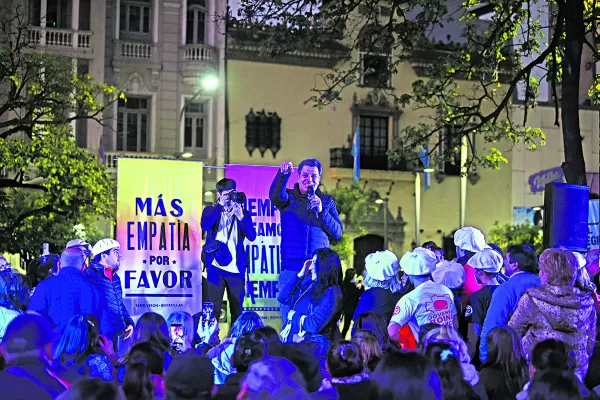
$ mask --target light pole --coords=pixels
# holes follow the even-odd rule
[[[379,205],[383,204],[383,213],[384,233],[384,250],[388,250],[388,219],[387,215],[389,198],[385,197],[387,198],[382,199],[378,199],[374,202]]]
[[[192,102],[204,93],[209,93],[214,91],[218,87],[219,83],[218,77],[214,75],[210,74],[202,78],[200,82],[200,87],[189,100],[185,100],[179,116],[179,132],[182,133],[182,121],[186,111],[188,103]],[[181,156],[185,158],[189,158],[188,153],[184,151]]]

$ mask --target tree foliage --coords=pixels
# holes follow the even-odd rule
[[[4,180],[0,185],[0,252],[22,253],[33,254],[38,251],[42,242],[48,242],[62,247],[73,235],[75,226],[81,224],[88,227],[99,217],[114,218],[115,192],[114,184],[109,178],[104,167],[99,161],[97,156],[77,146],[72,138],[70,126],[66,125],[44,126],[44,133],[35,132],[32,139],[20,137],[12,137],[8,139],[0,139],[0,168],[5,168],[14,174],[13,178]]]
[[[364,233],[362,222],[370,213],[376,211],[377,208],[374,203],[376,196],[372,191],[364,189],[358,185],[354,184],[347,187],[340,187],[326,191],[335,201],[340,218],[344,221],[345,232],[340,240],[333,242],[331,246],[338,254],[343,261],[348,262],[350,257],[354,255],[353,243],[347,233],[349,229],[357,230]]]
[[[543,233],[540,227],[538,226],[528,224],[514,225],[508,224],[500,225],[496,222],[487,237],[488,242],[496,244],[504,251],[510,244],[527,244],[533,247],[539,255],[541,253],[543,244]]]
[[[0,139],[0,239],[0,252],[20,253],[27,260],[38,254],[42,242],[49,242],[60,248],[83,227],[88,232],[93,232],[92,226],[98,217],[113,218],[115,205],[115,189],[98,157],[78,147],[73,139],[71,121],[92,119],[102,123],[102,113],[106,107],[124,95],[114,87],[95,81],[89,76],[76,76],[71,59],[51,54],[36,48],[29,43],[26,14],[23,8],[10,9],[0,6]]]
[[[318,107],[340,100],[344,88],[361,83],[361,77],[373,71],[363,69],[356,53],[390,54],[390,73],[396,73],[402,63],[417,60],[425,69],[427,79],[414,80],[410,93],[399,93],[385,86],[389,75],[381,74],[381,91],[395,98],[398,103],[416,110],[433,110],[428,118],[415,125],[405,126],[394,140],[393,158],[415,159],[416,150],[431,143],[431,156],[449,158],[457,151],[456,146],[448,146],[441,155],[437,150],[439,143],[447,142],[459,144],[465,137],[470,148],[466,168],[481,166],[497,168],[508,160],[494,144],[504,139],[513,144],[522,143],[531,151],[544,144],[545,136],[541,129],[527,126],[528,111],[537,106],[537,97],[542,79],[552,85],[556,112],[555,124],[559,125],[559,107],[561,111],[565,155],[564,172],[569,183],[585,184],[585,169],[579,124],[579,88],[582,46],[592,48],[597,61],[599,53],[589,37],[599,23],[600,2],[593,0],[550,0],[546,3],[534,0],[513,0],[482,2],[478,0],[363,0],[334,1],[318,0],[242,0],[240,8],[229,18],[239,25],[265,36],[263,52],[272,57],[309,48],[320,49],[335,41],[345,44],[350,51],[330,73],[324,73],[310,100]],[[457,22],[463,27],[459,43],[435,43],[434,34]],[[520,107],[525,109],[524,121],[516,121],[512,116],[515,109],[514,99],[519,90],[525,97]],[[487,20],[483,22],[475,11],[482,5],[487,8]],[[489,143],[486,150],[475,149],[475,133],[479,141]],[[544,18],[538,18],[532,11],[534,7],[541,7]],[[546,71],[541,79],[535,79],[535,69]],[[557,86],[562,82],[562,100],[558,95]],[[597,86],[589,89],[594,94]]]

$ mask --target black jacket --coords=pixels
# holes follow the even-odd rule
[[[314,192],[321,199],[323,210],[317,215],[308,209],[308,196],[300,192],[298,183],[292,190],[286,188],[290,175],[278,172],[271,185],[269,195],[271,201],[281,212],[281,257],[284,269],[300,270],[304,261],[311,258],[317,249],[330,247],[329,238],[339,240],[343,233],[343,225],[339,217],[334,200],[319,189]]]
[[[247,210],[243,210],[243,219],[237,223],[237,229],[238,233],[236,249],[236,254],[237,266],[241,274],[244,274],[247,267],[247,257],[244,245],[244,238],[252,242],[256,239],[256,232],[250,215]],[[201,229],[207,232],[205,246],[215,241],[221,219],[221,215],[224,209],[221,205],[217,203],[204,208],[201,218]],[[211,267],[214,259],[210,254],[206,254],[205,267]]]
[[[95,287],[98,292],[105,297],[106,310],[102,311],[102,317],[100,321],[100,333],[114,341],[116,336],[123,334],[125,328],[129,325],[134,326],[134,322],[122,301],[122,285],[119,277],[114,270],[112,282],[105,276],[103,266],[94,262],[92,262],[89,268],[84,271],[84,273]]]

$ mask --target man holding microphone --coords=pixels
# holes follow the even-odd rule
[[[339,240],[343,232],[343,225],[339,217],[334,200],[319,189],[320,182],[322,175],[322,165],[318,159],[306,159],[301,162],[297,170],[298,180],[293,189],[287,189],[287,183],[293,171],[293,164],[289,162],[283,162],[271,185],[269,194],[271,202],[280,210],[281,218],[281,254],[282,266],[278,284],[280,289],[300,271],[305,261],[312,258],[315,250],[330,247],[329,238]],[[289,307],[282,304],[281,309],[283,320],[287,320]]]

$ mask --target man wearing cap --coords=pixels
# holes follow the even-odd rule
[[[0,372],[0,398],[7,400],[34,399],[38,400],[55,399],[70,386],[50,367],[52,356],[52,342],[56,337],[51,325],[44,317],[34,313],[26,313],[15,318],[8,326],[0,350],[7,363],[5,370]]]
[[[245,293],[245,280],[248,258],[243,241],[247,239],[252,242],[256,239],[256,232],[250,213],[243,208],[243,204],[235,200],[236,190],[236,182],[231,179],[225,178],[216,183],[218,199],[217,203],[204,208],[201,219],[201,229],[207,232],[206,239],[203,250],[204,263],[207,271],[208,300],[214,304],[214,317],[218,320],[220,316],[224,293],[226,289],[231,315],[231,325],[235,322],[242,312]]]
[[[293,165],[290,161],[282,163],[270,187],[269,196],[272,203],[281,213],[281,258],[282,262],[278,285],[281,290],[302,269],[305,262],[313,257],[315,250],[330,247],[330,238],[339,240],[343,233],[343,224],[339,217],[334,199],[321,191],[319,187],[323,171],[322,165],[319,160],[313,158],[303,160],[297,168],[298,180],[293,189],[288,189],[287,184],[293,172]],[[288,305],[281,304],[281,312],[285,322],[290,309]]]
[[[480,336],[484,320],[490,305],[493,293],[500,285],[497,279],[498,274],[503,266],[503,259],[497,251],[490,249],[486,249],[474,255],[469,261],[469,265],[474,268],[476,281],[484,287],[471,295],[468,301],[465,315],[470,323],[474,325],[474,332],[477,337]]]
[[[487,335],[494,328],[507,325],[510,318],[516,309],[520,299],[524,292],[530,288],[540,286],[538,259],[534,249],[527,245],[510,245],[507,250],[504,261],[505,273],[509,278],[506,282],[502,284],[493,292],[491,301],[482,327],[480,339],[480,360],[483,362],[487,360]]]
[[[431,281],[432,272],[436,269],[437,259],[434,253],[430,250],[420,247],[408,252],[400,259],[400,265],[416,288],[401,298],[397,304],[388,327],[388,333],[391,339],[396,340],[403,339],[403,342],[416,344],[421,327],[426,324],[431,323],[442,325],[456,325],[456,311],[452,292],[445,286]],[[401,330],[407,324],[412,334],[412,338],[401,338]],[[404,349],[409,350],[405,345]]]
[[[92,249],[93,260],[89,268],[83,272],[100,294],[102,300],[106,305],[100,324],[100,332],[111,340],[118,349],[119,340],[123,340],[129,338],[133,332],[134,322],[122,301],[122,289],[120,279],[117,273],[120,263],[121,258],[120,253],[120,244],[115,240],[108,237],[97,242]]]
[[[395,306],[405,292],[401,281],[398,277],[399,262],[397,256],[389,250],[385,250],[370,254],[365,259],[365,270],[364,283],[368,289],[364,292],[360,298],[353,317],[354,321],[362,314],[368,312],[376,312],[382,315],[388,324],[390,322]]]
[[[48,316],[53,324],[57,333],[61,333],[73,317],[80,314],[90,314],[96,316],[100,321],[102,315],[101,298],[96,289],[81,272],[85,265],[86,257],[79,247],[73,246],[64,250],[60,258],[60,266],[58,274],[40,282],[29,303],[28,310],[37,312]]]

